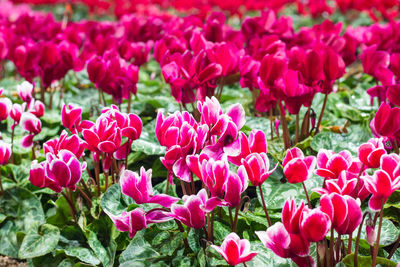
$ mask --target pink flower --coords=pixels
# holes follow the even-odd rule
[[[283,172],[289,183],[299,183],[303,182],[312,176],[312,173],[314,169],[316,164],[316,160],[314,156],[309,156],[305,157],[302,151],[299,148],[295,147],[286,151],[287,153],[282,163],[283,167]]]
[[[120,174],[120,179],[121,189],[122,193],[134,199],[137,204],[150,203],[155,203],[168,208],[173,204],[177,202],[180,199],[164,194],[154,195],[151,182],[151,176],[152,170],[144,171],[146,170],[141,166],[140,173],[140,177],[137,173],[127,170],[122,170]]]
[[[365,176],[365,183],[366,187],[371,194],[372,192],[372,196],[369,201],[369,208],[374,211],[379,211],[382,205],[392,193],[400,188],[400,156],[393,154],[388,155],[383,155],[381,158],[381,169],[376,171],[372,176]]]
[[[188,168],[186,157],[198,153],[201,148],[203,147],[208,134],[208,129],[207,125],[203,125],[199,126],[195,119],[187,112],[182,112],[184,113],[177,112],[165,118],[163,114],[159,111],[157,118],[155,133],[160,145],[165,146],[167,149],[167,153],[173,153],[168,155],[169,160],[168,162],[164,161],[167,165],[170,171],[173,170],[174,174],[180,179],[187,182],[191,181],[191,175],[189,167]],[[173,147],[174,152],[168,152]]]
[[[0,140],[0,165],[6,165],[11,155],[11,145],[7,143],[3,142],[5,141]]]
[[[75,192],[76,185],[81,178],[82,172],[86,167],[86,163],[81,165],[80,163],[73,153],[67,150],[60,150],[57,156],[53,154],[49,153],[46,154],[46,161],[39,163],[36,161],[33,162],[30,171],[29,179],[33,185],[41,188],[48,187],[56,192],[61,192],[63,188],[69,188]]]
[[[22,84],[18,85],[17,86],[17,90],[18,94],[22,101],[27,102],[25,103],[30,103],[31,99],[33,98],[32,93],[33,95],[33,89],[34,89],[32,84],[26,81],[25,80]]]
[[[346,150],[336,153],[330,150],[322,149],[318,152],[317,159],[317,163],[318,169],[316,170],[316,174],[327,179],[337,179],[343,170],[347,171],[347,170],[358,174],[360,167],[358,167],[359,163],[353,160],[353,158],[350,152]]]
[[[239,132],[240,151],[239,155],[234,157],[230,156],[228,157],[228,161],[238,166],[241,165],[241,161],[245,158],[252,153],[267,153],[267,139],[264,132],[259,130],[252,130],[250,133],[248,139],[247,137],[243,132]]]
[[[217,160],[216,162],[213,158],[208,160],[203,160],[201,164],[201,177],[199,177],[204,184],[206,185],[210,192],[211,196],[223,198],[224,196],[225,190],[224,186],[228,178],[229,174],[229,164],[225,161]]]
[[[300,226],[300,230],[302,235],[307,241],[312,242],[317,242],[323,240],[330,229],[331,225],[331,221],[329,217],[323,212],[319,209],[315,209],[309,210],[308,209],[303,212]]]
[[[67,105],[63,104],[61,115],[62,119],[62,125],[73,133],[75,134],[78,130],[79,133],[81,129],[80,129],[79,125],[81,121],[82,117],[82,108],[78,107],[74,107],[72,104]]]
[[[246,239],[242,239],[235,233],[233,232],[226,236],[220,247],[215,245],[211,245],[226,261],[230,265],[237,265],[241,263],[247,262],[253,259],[258,253],[250,251],[250,242]]]
[[[182,197],[184,203],[183,205],[175,204],[171,205],[171,216],[176,219],[180,221],[184,224],[195,229],[201,229],[205,224],[205,216],[206,212],[210,212],[219,204],[221,204],[221,202],[218,198],[214,197],[209,199],[207,193],[205,189],[202,189],[195,195],[188,196],[186,195]]]
[[[349,196],[344,196],[345,199],[347,203],[349,212],[344,222],[338,227],[337,226],[336,230],[340,235],[349,234],[353,233],[356,228],[360,225],[362,218],[362,212],[360,206],[361,202]]]
[[[386,150],[385,150],[383,142],[383,138],[372,138],[368,140],[368,142],[361,145],[360,146],[358,150],[358,156],[361,162],[368,168],[378,168],[380,165],[380,160],[383,155],[386,154]]]
[[[34,115],[39,118],[43,116],[45,111],[45,107],[43,103],[39,100],[31,100],[28,107],[28,111]]]
[[[376,240],[376,236],[375,232],[374,225],[373,221],[371,219],[367,219],[366,222],[366,239],[368,243],[372,246],[373,246]]]
[[[59,138],[55,138],[44,143],[43,147],[44,151],[45,154],[50,153],[55,154],[53,155],[58,155],[58,152],[62,150],[67,150],[73,153],[78,159],[81,158],[84,152],[85,146],[85,142],[82,140],[76,135],[72,135],[68,137],[67,131],[63,130]]]
[[[36,116],[31,113],[27,112],[23,112],[21,116],[20,121],[22,128],[26,131],[30,133],[22,139],[22,146],[25,148],[31,147],[33,144],[33,137],[41,132],[41,121]]]
[[[7,119],[12,108],[12,103],[10,99],[6,98],[0,98],[0,121]]]
[[[12,119],[14,120],[17,126],[20,121],[21,116],[25,109],[26,104],[22,104],[22,105],[16,103],[12,105],[12,109],[11,109],[9,114]]]
[[[390,62],[390,54],[385,51],[377,51],[377,45],[372,45],[364,50],[360,57],[364,70],[364,72],[375,77],[375,78],[379,80],[383,83],[390,83],[391,77],[393,75],[387,68]],[[388,85],[390,84],[385,84]]]
[[[278,163],[273,169],[269,170],[270,166],[269,160],[267,154],[263,152],[264,153],[253,153],[249,155],[244,159],[242,159],[242,164],[239,168],[248,178],[253,186],[259,186],[275,171],[276,167],[277,169]]]
[[[357,177],[354,177],[354,175],[346,171],[342,171],[337,179],[332,179],[326,180],[324,188],[315,188],[312,190],[322,195],[327,194],[336,193],[343,196],[347,195],[356,198],[363,200],[369,196],[370,194],[365,187],[364,179],[361,175],[359,182],[358,189],[358,194],[359,195],[355,196],[355,190],[357,183]]]
[[[375,137],[391,137],[400,130],[400,108],[396,107],[392,108],[388,103],[382,103],[379,108],[375,115],[375,117],[371,120],[370,124],[371,130]]]
[[[172,219],[167,213],[162,211],[158,210],[151,211],[147,213],[141,208],[137,208],[128,212],[124,211],[121,215],[116,216],[110,213],[109,211],[105,210],[105,212],[110,218],[113,222],[118,230],[124,232],[129,232],[129,238],[133,238],[136,234],[139,231],[147,228],[148,224],[155,223],[160,223],[168,221]]]
[[[230,171],[227,179],[225,185],[225,189],[224,187],[225,192],[224,201],[227,203],[223,205],[226,205],[230,207],[236,207],[240,204],[241,200],[241,196],[243,192],[247,189],[248,185],[248,179],[245,175],[241,174],[240,170],[238,170],[238,174],[234,173]]]

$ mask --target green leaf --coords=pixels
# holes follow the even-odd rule
[[[92,265],[96,265],[100,264],[100,260],[96,257],[93,251],[87,248],[81,247],[68,247],[64,249],[65,254],[72,257],[75,257],[84,262]]]
[[[251,242],[251,251],[255,251],[258,252],[258,255],[250,261],[245,264],[249,267],[265,266],[266,267],[282,267],[293,266],[293,267],[297,266],[292,260],[279,257],[274,252],[269,249],[268,249],[262,244],[258,242]]]
[[[128,246],[121,254],[119,259],[120,267],[139,266],[151,266],[152,264],[151,259],[160,255],[157,251],[154,250],[151,246],[144,238],[144,230],[137,233]]]
[[[155,130],[156,120],[154,119],[145,125],[143,128],[142,135],[141,133],[140,139],[133,141],[132,146],[132,151],[138,151],[143,153],[147,155],[161,155],[165,153],[165,147],[161,146],[158,141],[155,135]]]
[[[15,223],[11,222],[12,221],[7,221],[0,229],[0,254],[16,258],[18,257],[18,248],[17,235],[18,227],[15,226]]]
[[[200,250],[201,252],[201,246],[200,241],[203,237],[204,236],[203,231],[202,229],[191,229],[188,235],[187,240],[188,238],[188,243],[193,252],[198,253]]]
[[[267,209],[282,209],[285,201],[291,198],[293,198],[298,202],[302,200],[306,201],[306,198],[303,187],[301,183],[296,184],[284,183],[272,179],[268,179],[261,185],[263,192]],[[322,186],[322,179],[317,176],[313,176],[305,182],[306,187],[309,194],[311,193],[311,189]],[[257,189],[258,198],[261,204],[261,197]]]
[[[48,224],[44,224],[38,228],[39,232],[30,233],[25,236],[22,242],[21,246],[19,250],[19,258],[32,258],[44,255],[54,250],[58,242],[60,237],[60,233],[59,229],[55,226]]]
[[[397,228],[390,220],[384,219],[383,218],[382,224],[380,242],[380,247],[388,246],[389,245],[395,242],[398,236],[400,231]],[[367,242],[366,239],[366,232],[362,231],[360,243],[361,246],[361,242]],[[375,230],[377,233],[377,228]]]
[[[100,259],[104,267],[105,266],[111,266],[113,265],[111,261],[110,256],[107,251],[102,244],[98,239],[95,233],[91,231],[88,231],[87,237],[88,235],[88,243],[90,247],[91,247],[98,259]]]
[[[358,267],[359,266],[371,266],[372,264],[372,257],[370,256],[362,256],[358,255],[357,258]],[[397,265],[398,264],[394,262],[385,258],[379,257],[377,257],[376,262],[376,263],[386,267],[396,267]],[[353,267],[354,265],[354,253],[347,255],[342,261],[345,265],[349,267]]]
[[[57,266],[60,267],[74,267],[74,261],[71,259],[65,259]]]
[[[121,193],[121,188],[120,184],[115,184],[111,186],[107,189],[107,190],[102,197],[101,202],[101,206],[103,210],[106,210],[111,213],[115,215],[118,215],[125,211],[130,204],[133,204],[133,200],[129,197],[128,197]]]
[[[348,134],[340,134],[334,133],[330,131],[324,131],[314,136],[313,140],[311,142],[311,147],[314,151],[318,151],[321,149],[327,149],[332,150],[336,152],[347,149],[355,155],[357,155],[358,147],[363,143],[368,141],[372,136],[370,130],[365,127],[358,125],[351,125],[348,129]]]

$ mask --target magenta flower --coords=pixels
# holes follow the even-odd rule
[[[212,197],[216,197],[223,198],[225,193],[225,185],[227,182],[229,177],[232,175],[229,170],[229,166],[228,162],[220,160],[215,161],[213,158],[206,160],[201,161],[201,176],[199,177],[204,184],[206,185],[209,190]],[[235,178],[239,178],[236,175]],[[234,179],[233,177],[229,179]]]
[[[19,124],[21,116],[25,109],[26,105],[25,103],[21,105],[16,103],[14,104],[13,104],[9,114],[11,118],[12,119],[14,120],[14,124],[13,127],[14,127]]]
[[[65,128],[69,129],[73,134],[75,134],[81,130],[79,126],[81,122],[82,118],[82,108],[73,106],[72,104],[66,105],[64,104],[61,112],[62,124]]]
[[[10,159],[11,153],[11,145],[7,143],[3,142],[5,141],[0,140],[0,165],[4,165],[7,164],[8,160]]]
[[[360,169],[359,162],[355,161],[352,156],[350,152],[346,150],[336,153],[330,150],[322,149],[318,152],[317,159],[317,163],[318,169],[316,170],[316,174],[327,179],[337,179],[342,171],[349,171],[358,175]]]
[[[388,155],[383,155],[381,158],[381,169],[374,172],[373,176],[365,175],[365,185],[369,192],[373,194],[369,201],[369,206],[371,210],[378,211],[381,209],[382,203],[387,202],[386,201],[392,193],[400,188],[400,156],[393,154]]]
[[[17,90],[18,94],[22,101],[27,102],[25,103],[30,103],[31,99],[33,98],[32,93],[33,95],[33,89],[34,89],[32,84],[26,81],[25,80],[22,84],[18,85],[17,86]]]
[[[184,113],[176,112],[166,118],[160,111],[157,117],[155,132],[160,145],[165,146],[167,150],[166,154],[173,153],[168,155],[169,162],[165,162],[166,166],[169,171],[173,170],[174,174],[180,179],[187,182],[191,181],[191,175],[189,167],[188,167],[186,158],[199,152],[199,150],[203,147],[208,134],[208,129],[207,125],[203,125],[199,126],[195,119],[187,112],[182,112]],[[173,147],[174,152],[168,152]],[[171,161],[171,157],[175,159],[175,161]]]
[[[390,62],[390,54],[385,51],[377,51],[377,45],[372,45],[364,50],[360,57],[364,70],[364,72],[375,77],[375,78],[379,80],[383,83],[387,85],[391,84],[391,79],[393,75],[387,68]]]
[[[12,103],[10,99],[6,98],[0,98],[0,121],[7,119],[12,108]]]
[[[312,176],[312,173],[314,169],[316,164],[316,160],[314,156],[309,156],[305,157],[302,151],[299,148],[295,147],[286,151],[287,153],[282,163],[283,167],[283,172],[289,183],[299,183],[303,182]]]
[[[26,148],[31,147],[33,144],[33,137],[41,132],[41,121],[36,116],[31,113],[27,112],[25,112],[21,114],[20,123],[21,125],[25,131],[29,132],[29,134],[23,138],[22,142],[22,146]]]
[[[386,150],[385,150],[383,142],[383,138],[372,138],[368,140],[368,142],[361,145],[360,146],[358,150],[358,156],[361,162],[368,168],[378,168],[380,165],[380,160],[383,155],[386,154]]]
[[[291,234],[286,230],[284,225],[280,222],[277,222],[265,231],[257,231],[255,232],[259,239],[260,239],[264,246],[270,249],[277,255],[283,258],[289,258],[296,262],[300,266],[307,266],[307,256],[309,261],[309,262],[313,263],[312,257],[308,256],[310,243],[306,240],[304,240],[302,236],[298,234]]]
[[[139,231],[147,228],[148,224],[155,223],[160,223],[168,221],[172,219],[167,213],[162,211],[158,210],[151,211],[147,213],[141,208],[137,208],[128,212],[124,211],[121,215],[116,216],[110,213],[109,211],[105,210],[105,212],[110,218],[113,222],[118,230],[122,232],[129,232],[129,238],[133,238],[136,234]]]
[[[36,100],[32,99],[29,104],[28,107],[28,111],[34,115],[39,118],[43,116],[45,111],[45,106],[40,100]]]
[[[63,188],[69,188],[75,192],[76,185],[81,178],[82,172],[86,167],[86,163],[81,165],[80,163],[73,153],[67,150],[60,150],[57,156],[53,154],[49,153],[46,154],[46,161],[39,163],[37,161],[33,161],[30,171],[29,179],[32,184],[40,188],[47,187],[58,193],[62,191]]]
[[[245,175],[241,174],[239,169],[237,174],[230,171],[229,170],[229,174],[225,184],[225,192],[224,201],[227,202],[222,204],[232,207],[236,207],[240,204],[241,200],[241,196],[243,192],[247,189],[248,185],[248,179]]]
[[[259,186],[274,172],[278,165],[277,163],[274,168],[270,170],[270,165],[269,160],[267,154],[263,152],[264,153],[253,153],[249,155],[244,159],[242,159],[242,165],[238,169],[243,171],[239,173],[245,173],[251,183],[255,186]]]
[[[356,198],[363,200],[369,196],[370,194],[365,187],[364,179],[361,175],[359,182],[358,189],[358,194],[359,195],[355,196],[355,189],[357,185],[357,177],[354,177],[354,175],[346,171],[342,171],[337,179],[332,179],[326,180],[324,188],[315,188],[312,190],[322,195],[327,194],[336,193],[343,196],[347,195]]]
[[[230,265],[237,265],[241,263],[247,262],[253,259],[258,253],[250,251],[250,242],[246,239],[242,239],[235,233],[233,232],[226,236],[221,245],[221,247],[215,245],[211,245],[226,261]]]
[[[371,120],[370,124],[371,130],[375,137],[391,137],[400,130],[400,108],[396,107],[392,108],[388,103],[382,103],[379,108],[375,115],[375,117]]]
[[[322,195],[320,201],[320,207],[322,211],[328,215],[332,222],[332,227],[335,228],[335,229],[343,224],[347,217],[349,212],[348,206],[345,198],[337,193],[333,193],[329,195]]]
[[[235,157],[229,156],[228,159],[229,162],[234,164],[238,166],[241,165],[242,160],[252,153],[267,153],[267,139],[264,132],[259,130],[252,130],[250,133],[248,139],[247,137],[243,132],[239,132],[240,153],[239,155]]]
[[[184,203],[183,205],[175,204],[171,205],[171,216],[176,219],[180,221],[184,224],[195,229],[201,229],[205,224],[205,214],[212,211],[218,204],[221,204],[221,202],[218,198],[214,197],[209,199],[207,193],[206,189],[202,189],[195,195],[188,196],[186,195],[182,197]]]
[[[59,151],[63,150],[67,150],[73,153],[78,159],[81,158],[84,152],[85,146],[85,142],[82,140],[76,135],[75,134],[68,137],[67,131],[63,130],[59,138],[55,138],[44,143],[43,146],[44,152],[45,154],[49,153],[53,154],[57,156]]]
[[[302,235],[307,241],[312,242],[317,242],[323,240],[330,229],[331,225],[331,221],[329,217],[323,212],[319,209],[314,209],[310,210],[306,209],[302,214],[301,222],[300,227],[300,231]]]
[[[122,170],[120,175],[120,179],[121,189],[122,193],[134,199],[137,204],[150,203],[155,203],[168,208],[173,204],[177,202],[180,199],[164,194],[160,194],[154,195],[152,186],[151,182],[151,178],[152,170],[144,171],[146,170],[141,166],[140,172],[140,176],[135,172],[127,170]]]
[[[362,212],[360,206],[360,201],[353,198],[349,196],[344,196],[345,199],[347,203],[349,212],[348,215],[343,223],[338,227],[336,229],[337,232],[342,235],[346,234],[350,234],[354,232],[356,228],[360,225],[362,218]]]

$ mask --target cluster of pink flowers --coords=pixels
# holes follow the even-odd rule
[[[156,0],[125,1],[119,0],[73,0],[67,3],[73,4],[82,4],[88,6],[90,12],[94,12],[100,14],[108,13],[112,10],[115,16],[119,17],[125,14],[137,13],[140,14],[159,14],[171,8],[171,7],[181,12],[193,12],[199,16],[204,17],[214,10],[217,9],[227,12],[231,15],[237,15],[242,16],[250,11],[263,10],[267,8],[277,11],[284,9],[289,5],[296,6],[299,13],[316,17],[326,14],[331,14],[337,10],[343,13],[353,11],[365,12],[374,20],[383,19],[391,19],[397,16],[399,12],[398,7],[399,2],[396,0],[382,1],[376,0],[372,1],[360,0],[355,1],[347,0],[337,0],[333,1],[321,0],[315,1],[309,0],[305,1],[295,0],[288,0],[284,1],[280,0],[246,0],[226,1],[216,0],[198,1],[194,0],[188,1]],[[16,3],[26,3],[38,5],[49,4],[61,4],[66,3],[66,0],[11,0]]]
[[[22,146],[26,148],[33,146],[33,138],[41,132],[41,126],[42,126],[40,118],[44,115],[45,108],[43,103],[39,100],[35,100],[33,96],[34,86],[28,82],[24,82],[17,86],[17,90],[19,98],[24,102],[22,104],[14,103],[14,105],[9,98],[5,97],[0,98],[0,121],[6,120],[9,116],[14,122],[11,128],[12,130],[19,125],[28,133],[22,140]],[[0,97],[3,93],[3,90],[4,89],[0,88]]]

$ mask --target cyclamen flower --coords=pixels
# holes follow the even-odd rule
[[[11,145],[7,143],[3,142],[5,141],[0,140],[0,165],[4,165],[7,164],[8,160],[10,159],[11,153]]]
[[[43,146],[44,152],[45,154],[50,153],[55,154],[53,155],[58,155],[58,152],[62,150],[67,150],[73,153],[78,159],[81,158],[84,152],[85,146],[85,142],[82,140],[76,135],[72,135],[68,137],[67,131],[63,130],[59,138],[55,138],[44,143]]]
[[[242,172],[246,174],[251,183],[255,186],[259,186],[274,172],[278,165],[277,163],[273,169],[269,170],[270,166],[268,156],[264,153],[253,153],[249,155],[244,159],[242,159],[242,164],[239,168]]]
[[[140,177],[137,173],[127,170],[122,170],[120,174],[120,179],[121,189],[122,193],[134,199],[137,204],[150,203],[155,203],[168,208],[173,204],[177,202],[180,199],[164,194],[160,194],[154,195],[151,182],[151,178],[152,170],[145,171],[144,167],[141,167],[140,172]]]
[[[382,103],[379,108],[375,115],[375,117],[371,120],[370,124],[371,130],[375,137],[393,137],[394,134],[400,130],[400,108],[396,107],[392,108],[388,103]]]
[[[369,201],[369,208],[374,211],[378,211],[381,209],[382,203],[385,203],[392,193],[400,188],[400,157],[396,154],[392,154],[388,155],[383,155],[381,158],[381,169],[375,171],[373,175],[371,176],[368,175],[364,177],[366,187],[371,194],[372,192],[372,196]]]
[[[33,137],[41,132],[41,121],[36,116],[31,113],[27,112],[24,112],[21,116],[20,123],[24,130],[30,133],[22,139],[22,146],[26,148],[31,147],[33,144]]]
[[[332,226],[338,233],[343,234],[349,234],[353,232],[358,226],[361,222],[362,218],[362,212],[360,206],[360,202],[358,202],[353,198],[349,196],[342,196],[336,193],[334,193],[327,195],[323,195],[320,200],[321,210],[328,215],[332,222]]]
[[[247,137],[243,132],[239,132],[240,153],[239,155],[234,157],[230,156],[228,157],[228,161],[238,166],[241,165],[242,160],[252,153],[267,153],[267,139],[264,132],[259,130],[252,130],[250,133],[248,139]]]
[[[237,265],[241,263],[247,262],[253,259],[258,253],[250,251],[250,242],[246,239],[242,239],[235,233],[233,232],[226,236],[221,245],[221,247],[215,245],[211,245],[226,261],[230,265]]]
[[[336,153],[330,150],[321,149],[318,153],[317,157],[317,161],[318,169],[316,170],[316,174],[327,179],[337,179],[340,174],[343,170],[352,172],[356,175],[358,175],[361,165],[360,163],[354,160],[350,152],[346,150],[344,150],[336,154]]]
[[[158,210],[151,211],[147,213],[141,208],[137,208],[133,210],[128,212],[124,211],[121,215],[116,216],[112,214],[108,211],[104,210],[107,215],[108,215],[115,225],[118,230],[124,232],[129,232],[129,238],[133,238],[137,232],[143,229],[146,229],[149,224],[154,223],[160,223],[168,221],[174,219],[169,216],[166,212]]]
[[[212,211],[221,201],[217,197],[209,198],[205,189],[201,189],[196,195],[186,196],[188,195],[183,196],[184,205],[174,204],[171,207],[171,216],[176,219],[180,221],[187,226],[196,229],[201,229],[205,224],[205,214]]]
[[[61,115],[62,119],[62,125],[73,133],[80,132],[80,127],[79,127],[82,117],[82,108],[72,106],[71,104],[67,105],[63,104]]]
[[[43,116],[45,111],[45,107],[43,103],[39,100],[36,100],[32,99],[29,104],[28,107],[28,112],[32,113],[34,115],[39,118]]]
[[[58,193],[62,191],[63,188],[69,188],[75,192],[76,185],[81,178],[82,172],[86,167],[86,163],[82,164],[80,163],[73,153],[67,150],[60,150],[57,156],[53,154],[49,153],[46,154],[46,161],[39,163],[36,160],[32,162],[29,177],[30,182],[34,185],[41,188],[47,187]]]
[[[6,98],[0,98],[0,122],[8,118],[6,117],[8,117],[12,107],[12,103],[10,99]]]
[[[314,156],[309,156],[305,157],[302,151],[299,148],[295,147],[286,151],[287,153],[282,163],[283,167],[283,172],[289,183],[299,183],[303,182],[312,176],[312,173],[314,169],[316,164],[316,160]]]
[[[25,103],[30,103],[31,99],[33,98],[32,93],[33,95],[33,85],[27,81],[24,81],[22,84],[18,85],[17,86],[17,90],[18,94],[22,101],[27,102]]]
[[[368,140],[368,142],[361,145],[358,150],[358,156],[361,162],[368,168],[378,168],[380,165],[380,161],[381,157],[385,154],[387,154],[383,143],[383,138],[372,138]]]

